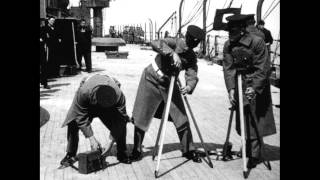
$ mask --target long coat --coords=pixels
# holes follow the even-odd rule
[[[66,118],[62,126],[63,128],[71,122],[75,121],[80,129],[83,133],[85,137],[89,137],[93,135],[93,133],[90,125],[94,117],[105,117],[103,113],[110,112],[108,117],[121,117],[117,120],[126,122],[130,119],[126,111],[126,104],[125,97],[123,93],[120,89],[120,83],[115,79],[105,75],[101,75],[97,74],[99,75],[94,75],[88,78],[84,78],[81,82],[79,87],[75,95],[71,106],[69,110]],[[107,108],[103,108],[98,106],[94,91],[99,86],[107,86],[112,87],[115,91],[116,99],[116,103],[114,106]]]
[[[59,59],[60,53],[60,44],[59,39],[61,39],[61,34],[59,34],[56,28],[52,27],[49,27],[48,25],[46,26],[45,27],[45,34],[46,38],[45,41],[48,48],[48,60],[47,58],[48,64],[48,74],[51,75],[58,75],[59,73],[60,58]]]
[[[243,94],[244,110],[246,126],[245,126],[247,137],[254,138],[268,136],[276,133],[275,121],[273,115],[272,102],[270,88],[270,82],[269,82],[271,63],[268,54],[267,48],[262,38],[259,37],[252,34],[245,34],[239,41],[237,45],[231,47],[229,39],[225,44],[223,52],[224,54],[223,67],[225,82],[228,92],[232,89],[236,89],[235,94],[238,103],[237,72],[233,63],[236,58],[238,58],[235,52],[240,49],[247,52],[251,55],[251,61],[250,70],[246,74],[242,76],[243,88],[244,93],[247,87],[252,87],[256,93],[256,98],[250,101]],[[237,107],[236,120],[236,130],[240,136],[240,125],[238,108]]]
[[[186,84],[191,87],[190,95],[195,88],[198,81],[197,73],[198,69],[196,56],[193,50],[188,48],[184,39],[178,39],[168,38],[154,41],[151,44],[154,51],[159,52],[155,59],[156,65],[164,75],[161,78],[152,65],[147,66],[144,70],[141,77],[134,105],[132,116],[133,117],[135,126],[147,132],[153,117],[161,118],[164,110],[164,104],[166,103],[168,95],[168,90],[170,82],[169,76],[171,75],[171,68],[172,53],[175,52],[179,55],[182,61],[182,68],[186,71],[185,74]],[[177,83],[175,82],[172,98],[172,103],[170,107],[170,113],[169,120],[172,121],[179,132],[185,129],[189,123],[186,112]]]

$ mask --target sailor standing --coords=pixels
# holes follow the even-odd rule
[[[251,15],[239,15],[228,16],[227,30],[229,33],[229,40],[225,43],[223,51],[224,56],[223,61],[223,69],[225,82],[229,95],[230,104],[237,106],[238,104],[238,95],[237,80],[237,73],[240,73],[239,69],[242,68],[242,88],[244,93],[243,98],[245,126],[246,133],[247,156],[249,157],[248,168],[253,168],[263,159],[263,137],[277,133],[276,132],[275,122],[273,114],[269,77],[271,68],[267,48],[263,39],[247,31],[248,21],[250,21],[252,17]],[[236,129],[239,135],[240,135],[239,109],[237,108],[236,119]]]

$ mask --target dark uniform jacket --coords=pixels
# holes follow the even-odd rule
[[[92,32],[92,31],[90,27],[86,27],[85,29],[84,27],[84,33],[83,31],[82,33],[80,28],[77,29],[76,33],[77,49],[82,50],[80,51],[90,52],[91,50],[92,38],[91,40]]]
[[[59,34],[55,28],[52,28],[48,26],[45,26],[46,40],[47,46],[50,48],[56,49],[59,45],[60,34]]]
[[[196,87],[198,80],[197,73],[198,69],[196,56],[193,50],[188,48],[184,39],[179,39],[167,38],[165,39],[157,40],[152,42],[152,49],[158,53],[155,59],[155,64],[165,76],[161,76],[155,72],[159,69],[155,69],[152,65],[147,66],[144,70],[140,81],[136,98],[134,105],[132,116],[134,120],[135,126],[145,131],[148,129],[151,122],[152,117],[161,118],[165,104],[167,100],[170,77],[172,73],[172,68],[171,64],[172,60],[172,53],[174,52],[178,53],[182,62],[182,67],[185,72],[186,83],[191,89],[190,95]],[[170,113],[169,120],[173,121],[178,131],[184,129],[188,123],[188,121],[185,109],[178,86],[175,84],[172,97],[172,103],[170,109]]]
[[[244,93],[247,87],[251,87],[255,90],[256,94],[256,98],[250,102],[243,94],[244,109],[245,119],[247,123],[246,129],[248,134],[252,138],[256,138],[258,131],[260,137],[270,135],[276,133],[276,129],[275,124],[273,113],[269,79],[270,73],[270,61],[265,43],[261,38],[251,34],[245,34],[235,46],[231,46],[229,40],[225,42],[223,53],[224,53],[223,66],[224,75],[226,87],[229,93],[230,89],[235,89],[235,95],[238,100],[237,77],[237,71],[234,66],[233,61],[234,63],[235,58],[239,58],[235,54],[236,51],[240,49],[246,52],[251,55],[251,64],[249,69],[245,75],[243,75],[243,91]],[[240,135],[239,113],[237,111],[237,122],[236,129]]]
[[[76,93],[71,106],[69,110],[66,118],[62,126],[63,127],[69,124],[70,122],[75,121],[80,129],[83,133],[85,137],[89,137],[93,135],[93,133],[90,125],[94,117],[106,117],[101,115],[103,113],[109,113],[109,117],[120,117],[119,121],[128,121],[129,117],[126,112],[126,102],[125,97],[123,93],[120,89],[120,84],[117,80],[106,75],[101,75],[97,74],[88,78],[83,79]],[[95,93],[94,93],[98,86],[110,86],[115,90],[116,94],[117,103],[113,106],[108,108],[103,108],[98,105],[96,100]]]
[[[40,41],[40,61],[46,58],[45,51],[45,45],[47,40],[46,35],[46,31],[45,27],[40,27],[40,39],[43,41]]]
[[[273,42],[273,38],[270,31],[264,28],[261,30],[264,34],[265,36],[265,43],[270,43],[270,46]]]
[[[273,42],[273,38],[270,31],[264,28],[261,30],[261,33],[262,31],[265,37],[265,43],[269,43],[269,45],[267,45],[267,47],[270,54],[270,52],[271,45]]]

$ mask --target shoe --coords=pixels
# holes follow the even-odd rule
[[[52,88],[48,85],[44,85],[43,88],[47,89],[51,89]]]
[[[190,160],[193,160],[193,162],[199,163],[203,162],[202,161],[200,157],[200,154],[194,150],[193,151],[189,151],[185,153],[183,153],[183,157],[185,157]]]
[[[91,68],[90,70],[86,69],[85,72],[90,73],[92,72]]]
[[[250,157],[247,163],[247,168],[250,169],[255,168],[258,164],[262,162],[260,158],[251,157],[251,159]]]
[[[66,155],[61,161],[60,163],[61,165],[66,167],[70,166],[77,161],[76,157],[74,156]]]
[[[119,154],[118,152],[117,156],[117,160],[122,163],[127,164],[131,164],[132,162],[128,155],[124,154],[126,153],[121,153]]]
[[[131,161],[133,162],[140,161],[143,157],[142,152],[137,151],[133,150],[131,155],[130,156]]]

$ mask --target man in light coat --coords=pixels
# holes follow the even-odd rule
[[[186,85],[180,89],[175,81],[172,98],[172,103],[170,108],[169,121],[173,121],[175,126],[181,143],[183,147],[182,152],[184,157],[191,159],[195,162],[201,162],[199,154],[195,149],[189,122],[180,92],[181,93],[186,94],[184,93],[192,94],[197,84],[198,80],[197,73],[198,69],[197,62],[197,58],[193,50],[205,37],[203,30],[196,26],[190,25],[187,29],[186,38],[167,38],[153,41],[151,45],[154,51],[158,53],[154,61],[143,70],[134,105],[132,117],[135,125],[134,136],[134,146],[130,160],[137,161],[142,159],[142,143],[144,136],[150,125],[152,118],[155,117],[161,119],[164,109],[164,105],[167,101],[170,77],[176,73],[180,70],[185,70]]]

